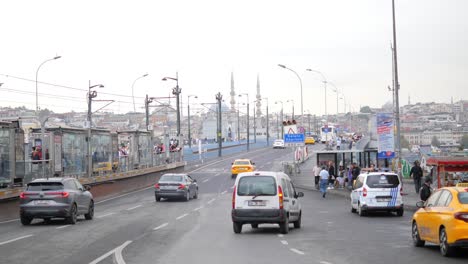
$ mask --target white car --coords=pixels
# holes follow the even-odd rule
[[[284,140],[280,139],[276,139],[273,144],[273,148],[280,148],[284,149],[285,147]]]
[[[282,172],[259,171],[254,172],[240,173],[237,177],[234,187],[232,199],[232,213],[233,229],[235,233],[241,233],[243,224],[251,224],[251,228],[258,228],[258,225],[266,223],[272,224],[279,224],[281,233],[286,235],[289,231],[289,224],[293,223],[295,228],[301,228],[301,223],[302,209],[298,198],[303,197],[303,193],[296,191],[288,175]]]
[[[402,191],[402,186],[397,174],[386,172],[370,172],[368,173],[364,173],[359,175],[354,184],[351,194],[351,212],[357,212],[361,216],[365,216],[368,212],[375,211],[379,211],[396,212],[398,216],[403,216],[404,208],[401,191]]]

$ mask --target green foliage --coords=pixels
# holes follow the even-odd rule
[[[363,113],[372,113],[372,111],[370,107],[368,106],[363,106],[362,108],[361,106],[360,112]]]

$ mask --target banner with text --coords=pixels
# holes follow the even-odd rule
[[[378,145],[378,158],[384,159],[385,158],[395,158],[394,141],[394,127],[393,114],[389,113],[377,113],[377,123]]]

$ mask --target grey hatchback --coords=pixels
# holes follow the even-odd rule
[[[185,174],[165,174],[161,176],[159,181],[155,186],[155,198],[158,203],[162,198],[183,198],[188,202],[191,198],[198,199],[198,186],[196,180],[192,179],[189,175]]]
[[[77,216],[84,214],[86,220],[91,220],[94,215],[94,203],[92,194],[89,192],[90,186],[83,187],[80,182],[73,178],[51,178],[47,179],[37,179],[29,183],[25,191],[20,194],[20,220],[23,225],[29,225],[34,218],[41,218],[47,222],[54,218],[64,218],[68,224],[75,224],[77,220]]]

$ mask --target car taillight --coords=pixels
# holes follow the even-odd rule
[[[57,196],[62,196],[60,197],[65,198],[69,197],[69,192],[62,191],[64,192],[47,192],[43,193],[46,195]]]
[[[187,187],[183,184],[180,184],[178,188],[178,189],[182,189],[181,190],[186,188]]]
[[[363,197],[366,197],[367,195],[367,190],[364,186],[363,191]]]
[[[279,205],[280,209],[283,209],[283,192],[281,186],[278,185],[278,189]]]
[[[235,209],[235,204],[236,190],[236,186],[234,186],[232,197],[232,209]]]
[[[154,187],[157,189],[160,189],[160,185],[157,183],[157,185],[156,183]]]
[[[21,198],[19,199],[25,199],[27,195],[25,192],[21,192],[19,197]]]
[[[468,212],[458,212],[454,214],[455,219],[461,220],[467,222],[468,222]]]

